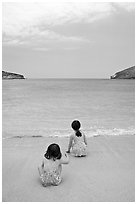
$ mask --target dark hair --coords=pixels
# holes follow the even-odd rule
[[[80,137],[81,136],[82,136],[81,132],[79,130],[81,126],[80,122],[78,120],[74,120],[71,125],[71,126],[76,132],[76,136]]]
[[[54,144],[49,145],[45,154],[44,153],[44,157],[47,159],[49,159],[53,158],[53,160],[60,159],[61,159],[62,154],[61,153],[60,148],[58,144],[52,143]]]

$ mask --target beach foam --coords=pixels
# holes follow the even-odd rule
[[[123,128],[116,128],[108,129],[101,127],[102,128],[92,127],[88,130],[83,130],[83,131],[88,138],[92,137],[103,136],[117,136],[121,135],[119,136],[126,135],[134,135],[135,133],[135,129],[133,128],[121,129]],[[60,131],[53,131],[53,132],[51,131],[46,133],[40,134],[33,134],[23,135],[23,134],[11,136],[5,134],[5,136],[3,133],[3,139],[18,138],[18,139],[23,138],[38,138],[47,137],[56,138],[54,137],[61,138],[66,137],[68,138],[72,132],[67,130],[60,130],[62,131],[58,130]]]

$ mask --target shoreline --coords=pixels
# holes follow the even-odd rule
[[[64,153],[67,149],[69,138],[45,137],[25,138],[20,138],[4,139],[2,142],[2,199],[3,202],[134,202],[135,200],[135,135],[123,135],[121,136],[104,136],[87,138],[88,142],[88,156],[84,158],[76,158],[70,155],[70,163],[67,165],[63,165],[62,177],[63,179],[59,186],[52,186],[44,188],[41,184],[39,178],[37,167],[41,163],[42,157],[48,145],[55,142],[59,144]]]

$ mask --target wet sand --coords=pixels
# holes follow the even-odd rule
[[[135,200],[135,137],[132,135],[127,135],[123,136],[104,136],[88,138],[88,157],[76,158],[70,154],[70,161],[68,165],[63,165],[62,176],[62,183],[58,186],[44,187],[41,185],[38,172],[37,167],[41,162],[43,154],[49,144],[55,142],[60,145],[63,152],[67,151],[68,138],[20,138],[4,139],[2,146],[2,201],[5,202],[134,202]]]

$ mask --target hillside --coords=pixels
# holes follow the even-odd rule
[[[3,71],[2,72],[2,79],[25,79],[25,77],[23,75],[9,72]]]
[[[117,72],[109,78],[114,79],[135,79],[135,66],[128,68],[121,71]]]

